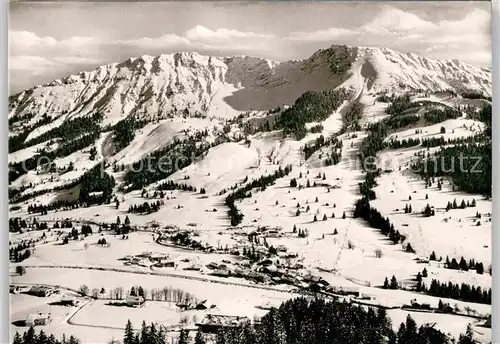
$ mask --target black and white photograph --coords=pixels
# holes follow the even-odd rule
[[[17,344],[495,344],[492,326],[493,247],[492,158],[493,127],[492,122],[493,84],[492,2],[485,1],[365,2],[306,1],[9,1],[8,5],[8,140],[8,177],[9,341]]]

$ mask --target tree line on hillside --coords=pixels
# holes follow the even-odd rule
[[[157,190],[168,191],[175,190],[188,191],[197,192],[196,187],[189,185],[185,183],[177,183],[170,180],[161,183],[157,186]]]
[[[71,210],[78,209],[81,205],[79,201],[61,200],[57,200],[47,205],[42,205],[32,204],[28,205],[28,213],[31,214],[47,215],[49,211],[53,211],[61,209],[64,210]]]
[[[390,104],[386,108],[385,112],[393,117],[402,115],[410,109],[415,109],[419,107],[419,104],[416,102],[412,102],[409,94],[405,94],[400,96],[394,97],[390,99]],[[383,101],[385,99],[379,98]]]
[[[221,329],[217,335],[216,344],[237,344],[241,343],[264,344],[321,344],[328,343],[335,344],[358,343],[418,344],[446,344],[451,342],[445,334],[429,325],[417,326],[414,320],[409,315],[405,322],[400,325],[397,333],[392,330],[391,322],[384,309],[365,308],[345,302],[316,299],[307,301],[304,297],[284,302],[278,309],[273,308],[262,318],[260,324],[254,327],[248,326]],[[472,332],[468,332],[459,339],[460,344],[470,343],[466,340],[472,340]]]
[[[305,160],[309,159],[313,154],[321,148],[325,146],[331,146],[331,152],[326,154],[327,156],[325,162],[326,166],[335,165],[340,162],[343,144],[335,135],[328,139],[321,135],[315,139],[314,144],[307,144],[303,147],[304,157]],[[321,160],[323,155],[321,153],[318,158]]]
[[[492,97],[485,95],[482,91],[472,90],[467,90],[460,92],[460,96],[467,99],[482,99],[487,100],[491,102],[492,101]]]
[[[447,107],[446,107],[442,109],[437,108],[431,109],[425,112],[423,116],[423,117],[428,123],[435,124],[443,122],[450,119],[454,119],[458,118],[462,116],[461,112],[455,109]]]
[[[425,148],[429,148],[446,145],[467,143],[482,142],[485,140],[484,135],[478,134],[473,136],[445,139],[443,136],[439,137],[433,137],[425,139],[415,138],[404,139],[400,140],[392,139],[386,143],[386,147],[393,149],[407,148],[414,147],[420,145]]]
[[[9,136],[8,141],[8,148],[9,154],[22,149],[26,148],[25,141],[31,131],[44,125],[52,123],[53,119],[46,114],[43,114],[41,119],[38,120],[34,125],[24,126],[22,131],[15,135]],[[19,120],[19,116],[14,116],[9,119],[9,129],[12,130],[12,125]],[[29,112],[23,116],[22,120],[29,120],[35,116]]]
[[[12,139],[9,150],[17,150],[29,147],[46,141],[59,140],[59,145],[54,151],[46,151],[44,148],[33,156],[22,161],[14,163],[9,163],[9,183],[14,180],[32,170],[36,169],[42,163],[49,165],[53,160],[59,157],[64,157],[72,153],[92,145],[99,136],[101,131],[99,123],[102,119],[102,114],[93,114],[95,115],[76,118],[68,121],[63,122],[60,126],[53,128],[24,143],[29,134],[36,127],[31,127]]]
[[[115,185],[115,181],[114,178],[104,171],[105,169],[104,163],[99,163],[83,175],[80,185],[79,201],[88,205],[93,204],[101,204],[110,202],[113,189]]]
[[[323,121],[329,117],[349,96],[349,92],[343,89],[337,90],[328,90],[320,92],[309,91],[304,93],[297,99],[293,105],[278,115],[274,128],[283,130],[284,135],[288,135],[293,134],[298,141],[307,135],[306,123]]]
[[[292,169],[292,165],[288,165],[283,169],[281,166],[272,174],[262,176],[258,179],[254,180],[251,182],[233,192],[226,197],[225,201],[225,205],[229,208],[228,213],[230,220],[232,226],[236,226],[242,222],[243,215],[236,206],[235,203],[236,200],[251,197],[251,192],[254,188],[258,188],[262,191],[265,191],[266,187],[273,184],[278,179],[283,177],[289,174]]]
[[[144,120],[139,120],[133,117],[129,117],[120,121],[114,125],[112,129],[113,133],[113,142],[118,152],[130,144],[135,136],[135,131],[144,127],[147,122]]]
[[[447,298],[466,302],[470,302],[487,304],[491,304],[491,288],[488,290],[484,290],[479,286],[470,285],[465,283],[459,284],[455,284],[451,282],[440,282],[436,279],[432,279],[428,287],[423,282],[423,278],[428,276],[426,271],[424,268],[424,273],[418,273],[416,278],[417,284],[412,288],[416,291],[432,296],[443,298]],[[404,289],[398,282],[395,276],[393,275],[390,280],[386,276],[382,288],[395,290],[398,289]]]
[[[390,239],[394,243],[392,244],[397,244],[405,240],[405,236],[401,235],[398,230],[395,230],[394,225],[376,209],[370,206],[368,198],[363,197],[356,202],[353,217],[356,218],[361,218],[370,224],[370,226],[374,228],[379,229],[382,234]],[[414,253],[413,249],[409,243],[408,243],[406,247],[406,251],[410,253]]]
[[[470,193],[474,193],[491,196],[492,181],[491,177],[492,161],[492,157],[491,142],[486,143],[481,143],[461,144],[449,147],[443,147],[432,155],[425,158],[416,159],[412,165],[412,170],[418,173],[425,180],[435,177],[451,177],[452,181],[459,189]]]
[[[104,171],[104,167],[103,163],[99,163],[88,171],[76,181],[67,185],[52,189],[55,190],[70,190],[78,185],[80,186],[79,190],[71,191],[78,193],[78,198],[74,200],[57,200],[47,205],[28,205],[28,213],[38,213],[41,215],[46,215],[49,211],[63,208],[68,209],[75,209],[84,206],[107,204],[111,203],[111,197],[115,182],[114,178]]]
[[[359,121],[362,117],[363,105],[357,100],[345,110],[342,117],[342,125],[341,134],[349,130],[357,131],[361,130],[361,125],[360,127]]]
[[[176,139],[165,147],[151,153],[147,156],[136,162],[126,172],[124,178],[124,185],[129,185],[127,191],[136,190],[155,182],[166,178],[176,171],[188,166],[199,156],[217,143],[208,144],[199,142],[204,135],[201,131],[198,135],[189,136],[183,140]]]
[[[53,128],[31,140],[26,143],[26,147],[38,144],[50,140],[59,138],[64,141],[100,130],[99,124],[103,118],[102,114],[97,113],[90,116],[78,117],[64,122],[59,126]]]

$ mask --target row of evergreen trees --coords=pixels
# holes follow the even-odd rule
[[[420,140],[420,138],[412,138],[400,140],[393,139],[386,143],[387,148],[395,149],[415,147],[421,145],[425,148],[430,148],[439,146],[443,146],[447,144],[451,144],[470,143],[475,142],[484,141],[484,137],[481,133],[473,136],[445,139],[443,136],[439,137],[433,137],[425,139]]]
[[[493,99],[489,96],[486,96],[483,92],[475,90],[466,90],[461,92],[460,91],[460,96],[467,99],[482,99],[487,100],[491,102],[492,100]]]
[[[128,210],[128,214],[129,213],[148,214],[159,211],[160,207],[165,203],[163,201],[157,200],[159,201],[148,203],[150,202],[144,202],[143,204],[137,205],[135,204],[130,206]]]
[[[123,340],[123,344],[167,344],[166,333],[164,326],[158,326],[153,323],[149,326],[144,322],[143,322],[140,330],[135,331],[130,320],[126,323],[125,332]],[[177,344],[189,344],[193,343],[189,337],[189,331],[183,329],[180,332]],[[194,340],[194,344],[206,344],[205,336],[199,329]]]
[[[356,218],[361,218],[368,222],[370,226],[374,228],[379,229],[382,234],[386,236],[395,244],[397,244],[405,240],[405,236],[401,235],[398,230],[395,230],[394,225],[386,218],[376,209],[371,207],[367,198],[363,197],[356,202],[353,217]]]
[[[68,339],[63,333],[62,339],[58,340],[53,334],[47,335],[42,329],[37,335],[33,327],[31,327],[21,336],[17,330],[13,338],[12,344],[82,344],[77,338],[71,335]]]
[[[436,108],[426,111],[423,116],[426,121],[433,124],[440,123],[450,119],[455,119],[461,117],[462,114],[457,110],[452,108],[446,107],[442,109]]]
[[[446,260],[444,266],[449,269],[458,270],[464,271],[475,270],[477,274],[483,274],[484,272],[484,267],[482,262],[477,262],[473,259],[470,259],[468,263],[463,256],[461,258],[459,262],[454,258],[452,258],[451,262],[448,256],[447,255]],[[432,253],[431,256],[432,258]]]
[[[472,201],[473,202],[462,200],[459,206],[456,199],[454,199],[452,203],[451,201],[448,202],[446,207],[446,211],[448,211],[452,209],[464,209],[468,207],[476,207],[476,202],[474,198]]]
[[[169,180],[161,183],[157,186],[157,190],[164,191],[170,191],[174,190],[189,191],[196,192],[196,187],[189,185],[185,183],[177,183],[173,181]],[[161,193],[159,197],[163,198],[163,193]]]
[[[9,250],[9,255],[10,261],[15,262],[20,262],[24,260],[29,258],[31,255],[31,250],[30,252],[31,245],[28,244],[24,242],[17,245],[18,246],[10,247]]]
[[[227,196],[225,200],[225,205],[229,208],[228,213],[230,218],[231,226],[236,226],[241,223],[243,218],[243,214],[239,211],[235,204],[235,200],[251,197],[251,192],[254,188],[258,188],[262,191],[265,191],[266,187],[273,184],[278,179],[288,175],[292,170],[292,165],[287,165],[284,169],[280,166],[273,174],[266,175],[259,178],[249,183],[233,192]]]
[[[42,215],[47,215],[49,211],[53,211],[62,209],[63,210],[72,210],[77,209],[82,205],[79,200],[57,200],[47,205],[38,205],[34,204],[28,206],[28,212],[30,213]]]
[[[421,143],[420,139],[418,138],[412,139],[414,138],[408,138],[410,139],[397,140],[393,139],[386,143],[387,148],[393,149],[408,148],[420,145]]]
[[[322,299],[316,299],[309,301],[303,298],[298,298],[284,303],[277,309],[273,308],[262,318],[260,324],[254,327],[248,326],[222,329],[217,335],[216,344],[320,344],[373,343],[404,344],[449,344],[449,340],[445,334],[429,325],[417,326],[414,320],[408,316],[405,322],[401,324],[397,332],[392,331],[391,322],[384,309],[363,308],[346,302],[332,301],[326,301]],[[472,340],[472,331],[460,337],[458,344],[473,343],[467,339]]]
[[[19,232],[23,229],[28,228],[28,225],[25,219],[16,217],[12,217],[10,218],[9,219],[9,232],[13,232],[15,233]]]
[[[422,287],[422,291],[430,295],[438,297],[455,299],[461,301],[479,303],[487,304],[491,304],[491,288],[488,290],[483,290],[480,286],[476,286],[463,283],[461,284],[455,284],[451,282],[441,282],[433,278],[428,288]]]
[[[392,328],[391,321],[385,309],[381,308],[375,310],[371,307],[362,307],[343,301],[329,301],[319,298],[308,300],[303,297],[283,302],[279,308],[273,308],[261,318],[261,322],[253,326],[249,323],[236,327],[221,328],[216,336],[215,344],[327,344],[376,343],[399,344],[451,344],[450,339],[442,332],[427,324],[419,327],[409,314],[396,332]],[[167,344],[165,328],[154,324],[148,326],[144,321],[140,329],[134,330],[132,323],[128,321],[124,330],[123,344]],[[71,336],[68,341],[64,335],[61,342],[52,335],[48,337],[42,330],[37,336],[31,327],[24,335],[15,334],[13,344],[79,344],[78,340]],[[192,341],[187,330],[181,330],[178,340],[178,344],[204,344],[209,341],[199,329]],[[466,333],[460,335],[457,344],[475,344],[472,328],[468,327]]]

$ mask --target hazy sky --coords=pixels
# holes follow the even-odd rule
[[[491,11],[489,2],[356,3],[324,2],[87,2],[32,2],[10,1],[10,58],[9,62],[11,94],[26,88],[103,64],[122,61],[132,56],[151,55],[181,51],[196,51],[203,54],[224,55],[246,54],[278,60],[299,59],[310,56],[314,51],[335,44],[370,46],[384,46],[403,51],[409,51],[432,58],[459,59],[481,66],[491,67]]]

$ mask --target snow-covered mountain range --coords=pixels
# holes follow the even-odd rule
[[[491,97],[491,70],[477,67],[455,60],[437,61],[410,53],[402,53],[384,48],[353,48],[341,46],[333,46],[327,49],[318,51],[307,60],[279,62],[244,56],[238,56],[225,58],[200,55],[196,53],[178,53],[153,57],[144,56],[102,66],[92,71],[69,76],[22,92],[11,97],[9,107],[9,118],[33,114],[31,120],[34,124],[44,113],[54,120],[64,115],[68,118],[99,112],[105,116],[102,125],[113,124],[129,115],[144,116],[151,118],[181,111],[195,112],[217,117],[231,117],[248,110],[265,110],[291,103],[304,92],[309,90],[316,91],[343,86],[357,86],[360,73],[368,80],[369,90],[375,92],[396,92],[402,90],[420,89],[432,91],[441,90],[477,90]]]

